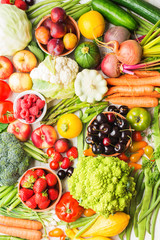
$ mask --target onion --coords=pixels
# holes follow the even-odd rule
[[[129,30],[121,26],[117,26],[113,27],[108,30],[107,31],[104,36],[104,42],[107,42],[105,43],[116,40],[117,42],[118,40],[119,44],[129,39],[131,34],[129,33],[131,32],[127,31]]]
[[[101,65],[101,69],[103,73],[109,77],[119,77],[121,73],[120,72],[120,65],[121,65],[119,61],[114,53],[108,53],[104,58],[102,61]]]

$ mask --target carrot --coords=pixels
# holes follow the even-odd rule
[[[83,151],[84,156],[91,156],[95,157],[96,155],[92,152],[92,148],[90,148]]]
[[[160,76],[160,73],[157,71],[149,71],[139,70],[135,70],[133,71],[135,75],[142,78],[147,77],[149,77]]]
[[[28,229],[20,228],[12,227],[8,226],[0,225],[0,233],[2,233],[16,237],[25,238],[23,239],[32,240],[40,240],[42,237],[42,233],[40,231]]]
[[[119,78],[123,79],[132,77],[133,78],[140,78],[138,76],[129,74],[124,74],[119,77]]]
[[[123,92],[119,93],[115,93],[111,95],[107,96],[109,97],[105,99],[107,100],[108,98],[112,99],[110,98],[125,97],[130,97],[128,96],[137,97],[141,97],[139,96],[144,97],[149,97],[160,98],[160,93],[159,93],[155,91],[152,92],[147,94],[140,94],[136,93],[138,94],[134,93],[134,94]]]
[[[131,162],[129,162],[128,165],[130,167],[134,167],[134,170],[137,170],[142,168],[142,165],[140,164],[135,163]]]
[[[125,97],[109,98],[111,97],[107,98],[106,97],[106,101],[110,101],[113,104],[124,105],[126,105],[130,108],[137,107],[144,107],[148,108],[157,106],[158,104],[158,99],[154,97],[149,97],[143,96],[145,97]]]
[[[9,226],[13,227],[17,227],[36,230],[41,230],[43,227],[41,223],[41,222],[30,220],[16,218],[3,216],[0,216],[0,224]]]
[[[127,86],[134,86],[143,85],[141,86],[147,85],[156,86],[160,86],[160,76],[156,76],[154,77],[138,78],[131,77],[129,78],[107,78],[106,80],[108,85]]]
[[[128,96],[133,95],[137,94],[135,95],[139,96],[147,94],[145,93],[150,93],[154,91],[154,87],[149,85],[144,85],[146,86],[129,86],[131,87],[127,86],[116,86],[109,88],[108,93],[107,91],[106,95],[110,95],[114,93],[127,93],[130,95]]]

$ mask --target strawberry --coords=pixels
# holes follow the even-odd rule
[[[78,158],[78,152],[77,148],[73,146],[73,147],[70,148],[66,153],[67,157],[71,160],[73,160],[77,158]]]
[[[38,208],[37,207],[37,205],[35,201],[35,195],[34,195],[25,202],[28,207],[32,209]]]
[[[39,178],[40,177],[45,176],[45,174],[44,170],[40,169],[36,169],[35,172]]]
[[[65,157],[61,163],[60,164],[61,168],[65,169],[69,168],[72,164],[69,158]]]
[[[23,177],[20,183],[20,185],[24,188],[31,188],[32,187],[32,183],[26,181],[25,177]]]
[[[53,201],[57,199],[59,194],[58,190],[56,189],[50,188],[48,191],[49,199]]]
[[[1,4],[8,4],[13,5],[14,3],[14,1],[10,0],[1,0]]]
[[[27,6],[28,7],[26,3],[27,2],[25,2],[21,0],[15,0],[15,6],[19,8],[20,9],[25,10],[23,11],[27,10]]]
[[[38,204],[38,207],[41,209],[45,209],[49,206],[50,202],[49,198],[47,201],[41,202]]]
[[[30,183],[34,183],[38,178],[38,177],[35,171],[31,170],[28,170],[26,174],[25,175],[25,180]]]
[[[52,160],[56,162],[61,162],[63,159],[63,157],[59,152],[55,151],[51,156]]]
[[[47,182],[45,178],[46,177],[42,177],[38,179],[37,179],[35,183],[34,182],[33,190],[35,193],[39,193],[43,192],[46,188],[47,186]]]
[[[49,172],[46,176],[46,179],[48,186],[54,186],[57,182],[57,178],[54,174],[50,173]]]
[[[41,193],[36,193],[35,196],[35,200],[38,205],[40,202],[44,202],[48,200],[48,196],[47,192],[43,192]]]
[[[33,196],[34,193],[32,189],[21,188],[19,192],[19,197],[20,197],[22,201],[26,201]]]

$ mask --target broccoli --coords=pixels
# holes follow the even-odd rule
[[[101,157],[103,156],[94,157],[88,156],[90,157],[82,157],[78,159],[77,167],[74,171],[72,175],[68,180],[68,184],[69,190],[71,194],[74,198],[78,200],[81,206],[85,208],[90,208],[94,210],[99,214],[107,217],[111,214],[113,214],[118,211],[123,211],[129,205],[132,198],[136,193],[135,190],[135,185],[134,178],[130,176],[131,171],[127,163],[124,162],[115,157]]]
[[[4,132],[0,134],[0,184],[3,185],[11,185],[15,184],[20,176],[27,170],[29,165],[29,161],[31,157],[25,152],[23,148],[23,144],[12,134],[10,133]]]

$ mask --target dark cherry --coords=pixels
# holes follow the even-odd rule
[[[129,111],[129,108],[127,106],[123,105],[121,105],[118,110],[119,110],[119,113],[124,116],[126,116]]]
[[[126,119],[121,119],[118,123],[118,125],[117,126],[121,129],[128,129],[129,127],[129,125]]]
[[[112,113],[108,113],[107,115],[107,119],[108,123],[113,123],[115,120],[115,115]]]
[[[111,139],[107,137],[103,139],[103,145],[105,146],[109,146],[111,143]]]
[[[34,5],[35,1],[33,0],[25,0],[26,4],[29,6],[30,6]]]
[[[118,108],[116,106],[112,105],[111,104],[108,108],[108,111],[110,111],[113,112],[111,111],[115,112],[119,112]]]
[[[116,115],[114,123],[112,123],[116,126],[118,126],[120,121],[121,121],[121,119],[118,115],[117,117]]]
[[[101,154],[103,152],[103,148],[101,144],[97,145],[98,144],[93,144],[92,146],[92,150],[94,154]]]
[[[91,136],[87,136],[86,139],[86,143],[89,144],[93,144],[98,141],[98,140],[97,136],[89,135]]]
[[[110,145],[106,146],[104,146],[104,152],[106,155],[110,155],[114,153],[114,147]]]
[[[66,175],[69,177],[71,177],[73,173],[74,169],[73,167],[69,167],[66,172]]]
[[[100,139],[104,139],[107,135],[105,133],[99,132],[98,133],[98,138]]]
[[[97,132],[98,130],[98,125],[91,125],[93,124],[89,125],[87,128],[87,131],[91,134],[93,134]]]
[[[114,148],[114,151],[117,153],[122,153],[125,149],[125,144],[119,143],[117,143]]]
[[[131,131],[129,130],[123,130],[125,131],[121,131],[121,136],[119,136],[123,139],[129,139],[131,136]]]
[[[109,134],[109,133],[111,129],[110,125],[106,123],[102,123],[99,127],[99,129],[102,133]]]
[[[107,119],[105,114],[101,113],[96,116],[96,121],[101,124],[102,123],[108,122],[107,121]]]
[[[62,180],[66,177],[66,172],[63,170],[59,170],[57,173],[58,177]]]
[[[117,143],[118,143],[119,139],[120,138],[109,137],[111,141],[111,144],[114,145]]]
[[[98,126],[99,126],[99,124],[95,119],[92,124]]]
[[[129,139],[127,138],[119,138],[119,143],[125,144],[126,145]]]
[[[113,126],[112,130],[109,135],[110,136],[115,138],[119,138],[121,134],[120,133],[119,128],[117,126]]]

